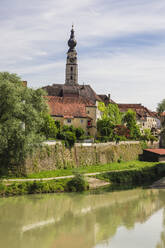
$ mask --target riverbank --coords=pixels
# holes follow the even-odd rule
[[[164,176],[165,176],[165,164],[161,163],[154,163],[135,161],[125,163],[125,168],[122,163],[115,167],[115,170],[111,170],[114,168],[114,164],[105,165],[103,168],[96,166],[95,169],[100,169],[100,172],[97,171],[92,173],[91,178],[96,178],[105,181],[109,183],[108,190],[111,191],[117,189],[124,189],[133,188],[138,186],[151,185],[154,181],[158,180]],[[63,176],[63,178],[39,178],[13,179],[5,180],[1,181],[0,186],[0,197],[6,196],[41,193],[50,193],[69,192],[73,190],[68,188],[68,183],[72,180],[74,176],[72,175],[70,176]],[[102,171],[106,168],[111,168],[110,171]],[[94,167],[87,167],[86,170],[94,169]],[[73,191],[77,191],[75,187]],[[99,184],[104,187],[104,184]],[[85,172],[85,168],[80,168],[83,169]],[[46,174],[49,175],[50,171]],[[84,174],[86,176],[90,174]]]
[[[68,178],[72,177],[74,173],[86,174],[93,173],[98,173],[102,172],[102,173],[111,171],[130,170],[146,168],[161,164],[162,163],[154,162],[145,162],[136,160],[132,161],[127,161],[127,162],[120,160],[117,162],[115,162],[104,164],[93,165],[77,167],[78,168],[69,168],[44,171],[37,172],[33,173],[30,173],[25,176],[16,177],[12,175],[6,176],[1,177],[0,179],[15,179],[19,181],[19,179],[31,179],[35,180],[40,179],[47,180],[56,179],[60,178],[61,179],[67,178],[65,177],[68,176]]]

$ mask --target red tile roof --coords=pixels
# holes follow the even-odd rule
[[[46,96],[47,102],[50,109],[50,114],[54,116],[59,116],[66,118],[75,118],[73,117],[87,118],[91,119],[86,113],[86,106],[93,106],[93,104],[92,103],[88,101],[84,101],[82,98],[76,97],[64,97],[50,96]]]
[[[117,104],[121,112],[125,112],[129,109],[130,109],[134,110],[139,118],[143,118],[142,119],[146,117],[156,117],[155,114],[142,105],[140,104]]]
[[[144,151],[147,151],[161,155],[165,155],[165,149],[144,149]]]

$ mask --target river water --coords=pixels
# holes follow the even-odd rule
[[[4,198],[0,198],[0,248],[109,248],[165,248],[165,190],[147,190],[137,189],[133,190],[94,194],[95,193],[75,194],[52,194],[34,195]]]

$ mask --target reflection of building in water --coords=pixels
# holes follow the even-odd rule
[[[24,248],[29,247],[51,248],[58,247],[62,248],[67,247],[91,248],[95,245],[114,236],[118,228],[122,225],[126,227],[133,228],[136,222],[145,222],[155,211],[161,208],[164,203],[162,201],[159,197],[159,191],[155,190],[143,191],[139,190],[134,190],[96,195],[69,195],[65,194],[59,195],[47,195],[28,197],[19,197],[14,199],[14,201],[10,201],[10,199],[1,199],[0,224],[0,247]]]

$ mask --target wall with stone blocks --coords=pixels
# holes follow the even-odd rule
[[[113,142],[108,143],[92,144],[76,144],[73,148],[69,149],[65,148],[63,144],[58,144],[60,143],[49,145],[44,145],[39,149],[31,156],[27,159],[23,169],[24,173],[29,173],[50,170],[69,168],[74,168],[84,166],[90,166],[99,164],[100,165],[112,162],[115,162],[119,160],[125,161],[134,160],[138,159],[139,155],[142,154],[142,147],[140,142],[121,142],[117,144]],[[155,147],[158,145],[155,143],[151,146],[149,147]]]

